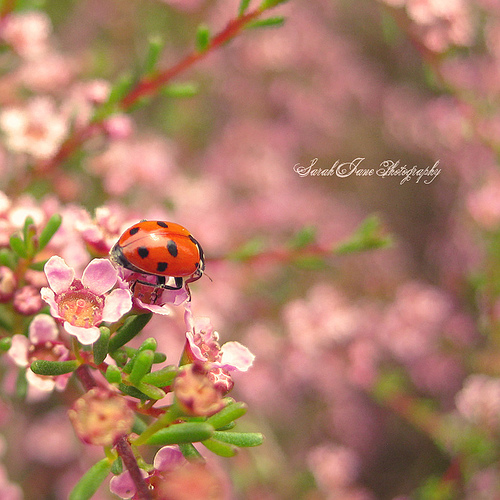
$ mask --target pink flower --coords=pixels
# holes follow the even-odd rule
[[[2,38],[16,50],[18,54],[25,58],[30,59],[38,57],[47,51],[49,46],[48,43],[52,28],[49,17],[44,13],[40,11],[29,12],[12,14],[7,17],[5,25],[2,32]]]
[[[56,110],[54,102],[50,98],[37,97],[28,102],[26,108],[13,107],[5,108],[0,114],[0,127],[5,134],[7,147],[15,152],[28,154],[39,159],[48,159],[56,153],[68,133],[68,123],[67,118],[63,116]]]
[[[131,296],[129,291],[123,288],[112,289],[117,284],[122,284],[117,271],[107,259],[95,259],[91,261],[84,271],[81,280],[75,278],[75,271],[67,265],[61,257],[53,255],[45,265],[45,272],[50,288],[44,287],[41,291],[42,298],[49,304],[52,316],[63,321],[65,330],[70,334],[75,336],[83,344],[91,344],[97,340],[100,334],[98,326],[103,322],[115,322],[130,310],[132,306]]]
[[[16,365],[22,367],[28,367],[34,361],[40,359],[55,361],[64,361],[69,359],[69,350],[58,340],[59,332],[56,323],[52,317],[44,314],[38,314],[32,321],[29,327],[29,333],[28,337],[23,335],[17,334],[12,337],[12,343],[8,353],[9,357],[13,360]],[[52,378],[53,377],[40,376],[28,369],[25,374],[29,384],[39,391],[44,392],[50,392],[55,388],[63,391],[71,374],[66,374]]]
[[[177,446],[163,446],[155,455],[153,463],[154,470],[150,475],[154,475],[160,472],[171,470],[185,463],[185,459]],[[112,478],[110,482],[110,491],[121,498],[126,499],[132,498],[136,492],[136,487],[130,476],[130,472],[126,471],[121,474]],[[148,478],[149,476],[147,472],[141,469],[141,472],[144,478]]]
[[[468,421],[478,425],[484,425],[496,432],[500,427],[500,379],[495,377],[491,377],[481,374],[473,374],[467,378],[462,389],[457,394],[455,399],[458,412]]]
[[[252,366],[255,356],[244,346],[236,341],[232,341],[225,343],[221,348],[218,343],[219,337],[218,332],[214,331],[209,318],[198,318],[194,323],[193,330],[186,333],[187,344],[190,357],[193,361],[197,361],[205,363],[209,363],[215,368],[221,368],[229,372],[234,371],[240,371],[245,372]]]

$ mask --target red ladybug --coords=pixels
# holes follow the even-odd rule
[[[172,222],[144,220],[133,225],[124,232],[111,250],[110,255],[112,261],[121,266],[131,271],[156,277],[157,285],[161,287],[174,290],[182,288],[186,284],[200,279],[205,269],[204,254],[200,245],[187,229],[180,225]],[[174,277],[175,286],[165,284],[168,277]],[[142,282],[150,285],[152,283]]]

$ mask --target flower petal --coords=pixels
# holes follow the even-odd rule
[[[172,311],[172,309],[167,305],[166,304],[162,305],[150,304],[142,302],[140,299],[136,298],[137,304],[138,302],[139,307],[161,315],[170,315]]]
[[[57,256],[52,256],[47,262],[44,267],[45,274],[50,287],[57,295],[67,290],[73,281],[75,275],[75,271],[67,265],[63,258]]]
[[[204,355],[199,346],[195,343],[194,334],[191,332],[186,332],[186,339],[188,342],[191,353],[197,361],[206,362],[207,360],[206,356]]]
[[[43,287],[40,292],[42,299],[49,304],[50,308],[50,313],[52,317],[60,319],[61,317],[59,314],[58,310],[58,306],[55,300],[55,296],[54,291],[47,287]]]
[[[55,321],[52,317],[45,314],[38,314],[32,321],[29,327],[29,337],[30,341],[34,344],[38,344],[43,343],[49,341],[53,341],[57,339],[59,332]]]
[[[221,353],[222,357],[220,363],[213,363],[229,371],[236,370],[244,372],[248,370],[252,366],[255,356],[251,353],[249,349],[238,342],[234,341],[231,341],[224,344],[221,349]]]
[[[108,322],[114,322],[118,320],[132,308],[132,302],[130,290],[120,289],[115,289],[106,297],[102,314],[102,320]]]
[[[9,357],[14,361],[17,366],[26,367],[28,364],[28,351],[30,344],[28,338],[23,335],[19,334],[12,335],[11,346],[8,351]]]
[[[84,271],[82,277],[82,284],[91,291],[97,295],[102,295],[113,287],[117,280],[118,275],[117,271],[108,259],[93,259],[88,265]]]
[[[133,497],[136,492],[136,488],[135,484],[130,475],[128,470],[121,474],[111,478],[109,486],[111,492],[123,499],[129,499]],[[141,475],[145,478],[148,476],[147,472],[140,468]]]
[[[184,460],[183,456],[178,446],[169,445],[161,448],[155,455],[153,465],[155,469],[160,471],[164,471],[172,469],[181,464]]]
[[[29,369],[26,372],[26,378],[29,385],[37,389],[42,392],[52,392],[55,386],[55,381],[52,377],[48,377],[40,376],[36,374]]]
[[[100,334],[99,328],[95,327],[86,328],[82,327],[78,327],[71,324],[65,320],[64,325],[65,330],[70,334],[76,337],[81,344],[86,345],[92,344],[99,338]]]

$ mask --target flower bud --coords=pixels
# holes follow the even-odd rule
[[[27,316],[37,314],[43,307],[45,305],[40,295],[40,291],[34,287],[29,285],[21,288],[15,292],[13,302],[14,309],[19,313]]]
[[[0,302],[8,302],[12,298],[15,291],[17,285],[17,281],[15,277],[14,272],[9,268],[5,266],[0,266]]]
[[[204,416],[209,416],[221,410],[225,405],[221,393],[209,378],[207,372],[202,365],[194,364],[190,364],[183,367],[174,382],[173,388],[177,403],[182,410],[189,415]]]
[[[109,446],[113,445],[117,438],[125,434],[129,433],[134,422],[134,413],[123,397],[103,389],[96,388],[91,390],[75,401],[73,408],[68,411],[69,416],[78,437],[85,443],[102,446]]]

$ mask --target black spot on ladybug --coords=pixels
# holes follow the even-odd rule
[[[166,262],[158,262],[157,265],[157,271],[160,272],[165,272],[168,266],[168,263]]]
[[[138,255],[143,259],[147,258],[149,254],[149,250],[146,247],[142,246],[143,247],[139,247],[137,250]]]
[[[162,221],[157,221],[157,225],[164,228],[168,228],[168,224]]]
[[[134,227],[129,230],[130,237],[131,236],[132,236],[136,234],[138,231],[139,233],[140,228],[138,227]]]
[[[171,256],[173,257],[177,257],[178,253],[178,249],[176,244],[175,241],[171,240],[169,240],[167,244],[167,249]]]

